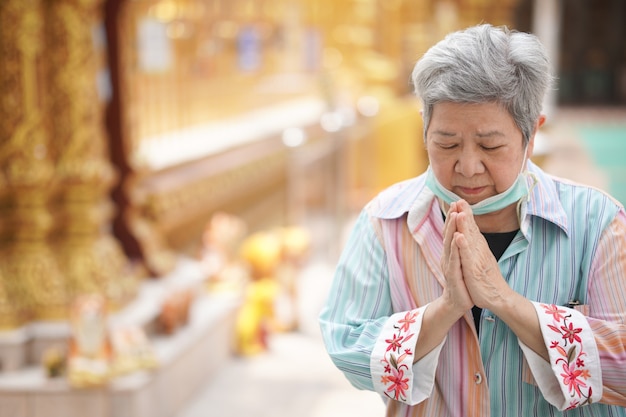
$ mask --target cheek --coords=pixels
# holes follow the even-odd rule
[[[517,178],[519,173],[518,164],[521,169],[521,162],[512,161],[510,164],[494,166],[489,172],[495,184],[496,190],[499,193],[504,191],[508,189],[514,182]]]
[[[450,178],[454,175],[455,167],[458,157],[455,152],[449,150],[443,151],[435,147],[427,147],[427,151],[430,165],[438,180],[443,184],[449,182]]]
[[[439,182],[447,188],[451,188],[449,186],[451,182],[452,177],[454,174],[454,163],[452,158],[443,158],[435,154],[430,156],[430,165],[432,170]]]

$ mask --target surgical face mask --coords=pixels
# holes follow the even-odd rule
[[[527,179],[528,173],[522,170],[518,175],[515,181],[508,189],[501,193],[487,198],[470,206],[474,215],[479,215],[486,214],[501,210],[518,201],[530,193]],[[436,178],[430,165],[427,171],[426,184],[433,192],[436,196],[442,199],[445,203],[450,204],[462,198],[445,188]]]

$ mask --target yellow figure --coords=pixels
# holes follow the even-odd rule
[[[235,333],[236,339],[235,347],[238,353],[244,355],[252,355],[267,350],[267,338],[274,326],[274,302],[279,290],[279,286],[275,278],[276,269],[281,261],[282,248],[280,239],[274,233],[260,232],[249,236],[242,245],[241,254],[242,259],[248,264],[250,271],[250,280],[246,287],[245,298],[237,316]]]

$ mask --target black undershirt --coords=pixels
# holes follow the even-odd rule
[[[500,233],[482,233],[485,238],[492,253],[497,260],[499,260],[519,230],[513,230],[515,231]],[[473,306],[472,311],[477,332],[478,334],[480,330],[480,317],[482,312],[481,308]]]

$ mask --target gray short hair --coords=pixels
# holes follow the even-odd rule
[[[541,113],[543,100],[547,90],[551,84],[550,64],[545,49],[535,35],[483,24],[449,34],[441,41],[429,49],[413,68],[412,79],[416,95],[423,101],[424,141],[434,104],[444,101],[468,103],[494,102],[502,105],[511,115],[523,135],[525,143],[529,141],[536,123]]]

